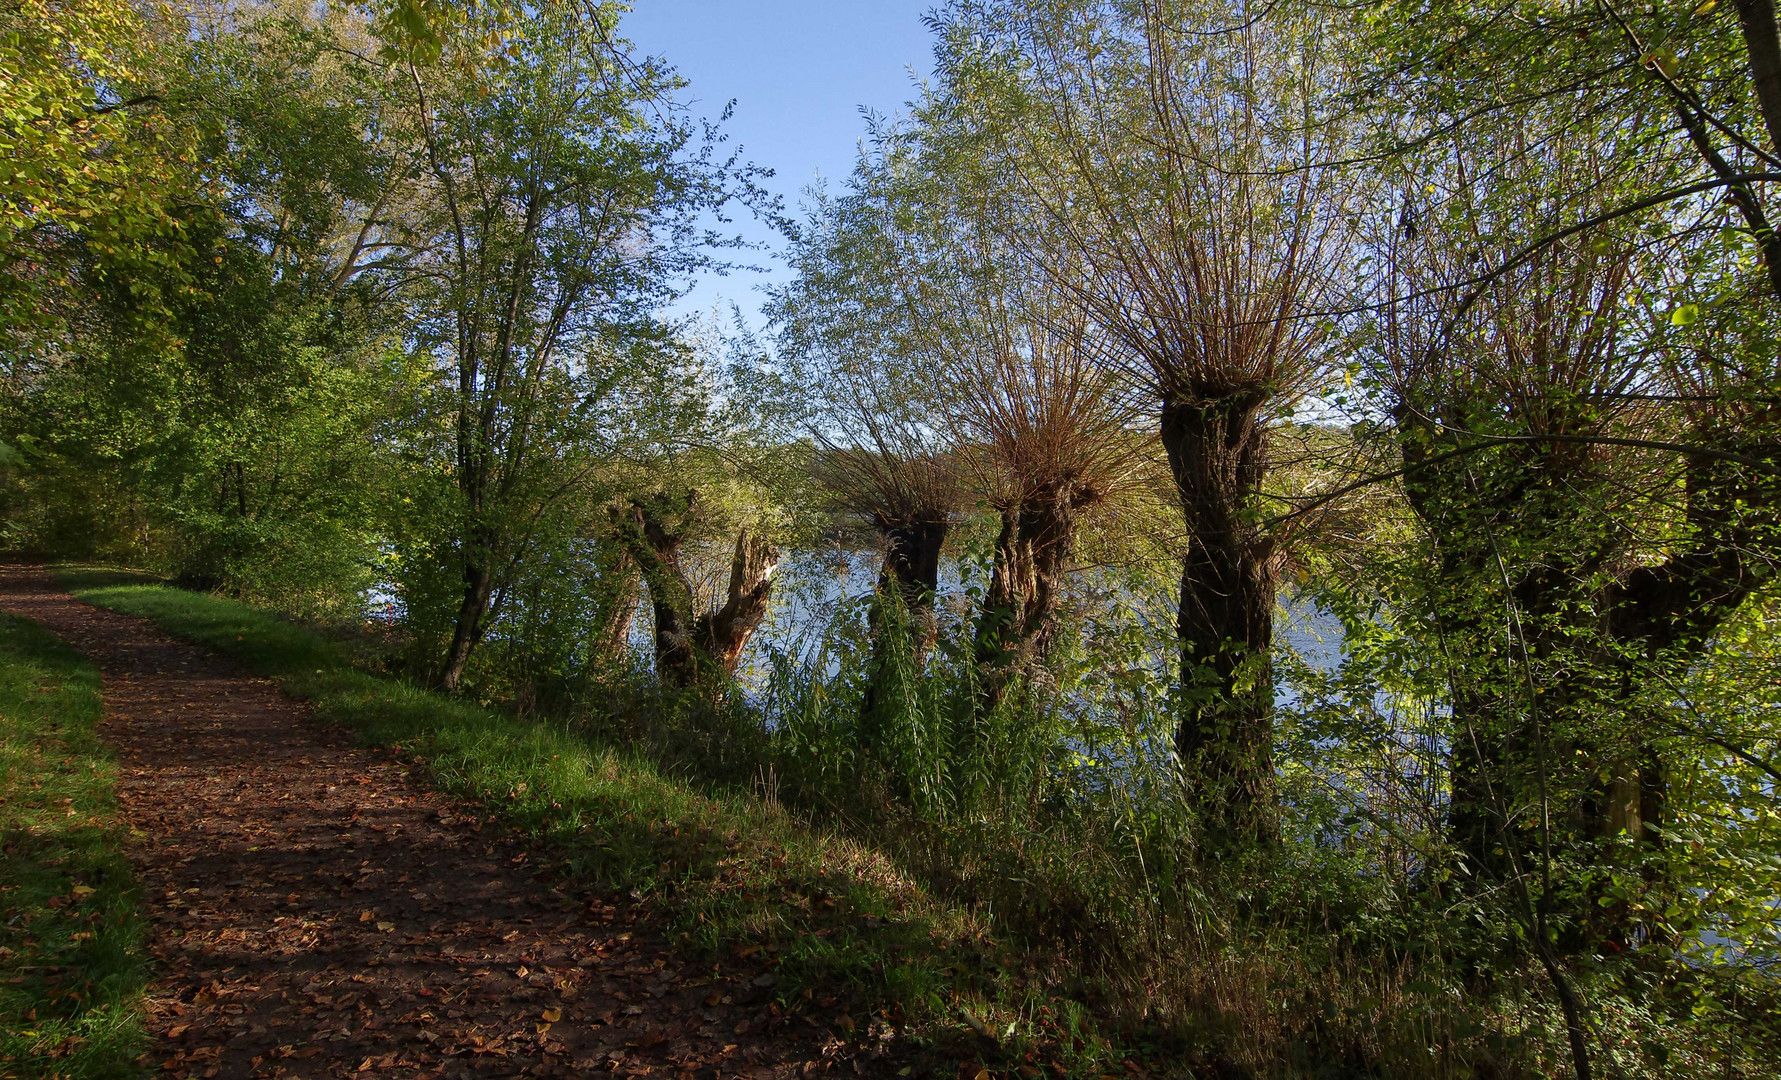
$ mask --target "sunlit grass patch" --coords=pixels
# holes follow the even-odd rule
[[[126,833],[116,814],[114,766],[94,732],[102,712],[98,674],[78,655],[34,622],[0,615],[0,1076],[82,1078],[138,1075],[135,1059],[145,1044],[138,1018],[146,972],[135,882],[120,850]]]

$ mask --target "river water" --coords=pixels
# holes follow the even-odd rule
[[[875,586],[882,556],[877,550],[802,549],[783,558],[775,578],[773,608],[745,651],[738,673],[747,687],[759,688],[774,653],[811,663],[821,656],[826,637],[851,619],[858,620]],[[1116,603],[1125,623],[1139,625],[1153,642],[1154,662],[1172,665],[1175,582],[1159,582],[1154,589],[1135,590],[1129,583],[1101,580],[1073,590],[1068,603],[1080,614],[1100,597]],[[1276,649],[1291,649],[1316,670],[1330,671],[1341,662],[1343,634],[1338,619],[1285,592],[1275,620]],[[938,604],[943,623],[955,628],[974,614],[973,587],[980,593],[986,574],[953,558],[943,563]],[[719,559],[707,559],[713,564],[695,573],[697,590],[715,602],[728,570]],[[650,631],[647,604],[634,631],[638,645],[646,647]],[[1089,634],[1102,620],[1084,619],[1079,621]]]

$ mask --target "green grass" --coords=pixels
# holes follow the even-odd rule
[[[863,1039],[877,1016],[901,1027],[933,1052],[1013,1066],[1034,1061],[1059,1063],[1069,1074],[1099,1073],[1117,1054],[1106,1039],[1086,1031],[1084,1014],[1043,989],[1006,976],[1013,959],[995,944],[988,914],[933,895],[878,851],[803,821],[748,791],[693,786],[625,747],[603,744],[578,727],[546,720],[521,720],[353,666],[349,648],[271,614],[231,600],[174,589],[150,578],[113,571],[62,568],[63,582],[84,601],[151,619],[171,634],[236,658],[309,704],[319,718],[347,726],[363,744],[394,748],[424,767],[434,788],[480,803],[495,820],[532,839],[572,877],[663,905],[687,944],[714,954],[760,946],[749,960],[772,967],[782,1004]]]
[[[127,833],[116,815],[114,766],[94,732],[101,713],[99,679],[94,669],[47,631],[27,620],[0,615],[0,1075],[70,1079],[139,1075],[135,1059],[146,1044],[138,1021],[146,972],[135,882],[120,850]]]

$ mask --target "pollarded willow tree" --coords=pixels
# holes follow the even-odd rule
[[[1447,821],[1467,904],[1499,908],[1541,961],[1563,1005],[1577,1075],[1592,1071],[1591,997],[1616,993],[1594,973],[1639,971],[1659,1009],[1689,1010],[1704,965],[1681,965],[1701,924],[1762,949],[1774,936],[1773,876],[1762,863],[1773,846],[1773,638],[1749,630],[1770,604],[1780,530],[1774,341],[1777,252],[1768,220],[1774,141],[1765,129],[1760,72],[1775,53],[1773,11],[1764,30],[1711,5],[1623,13],[1609,5],[1557,5],[1532,21],[1464,11],[1451,38],[1432,42],[1384,29],[1380,83],[1405,92],[1381,128],[1404,188],[1387,252],[1399,278],[1388,311],[1386,386],[1409,499],[1430,551],[1408,613],[1432,629],[1452,708]],[[1765,703],[1747,709],[1703,708],[1698,702],[1740,694]]]
[[[1399,103],[1382,127],[1408,190],[1394,247],[1415,252],[1423,276],[1399,289],[1396,361],[1387,380],[1400,420],[1407,489],[1422,518],[1443,538],[1449,595],[1515,617],[1511,642],[1526,658],[1477,653],[1456,696],[1456,751],[1452,824],[1459,847],[1494,878],[1533,838],[1513,828],[1527,806],[1549,803],[1555,845],[1596,882],[1571,909],[1583,928],[1570,943],[1653,934],[1678,941],[1679,923],[1653,914],[1691,910],[1689,875],[1715,875],[1664,839],[1684,829],[1719,839],[1694,851],[1741,849],[1751,841],[1743,807],[1773,780],[1766,760],[1776,732],[1746,712],[1731,722],[1688,705],[1700,680],[1726,685],[1742,678],[1724,637],[1769,597],[1781,540],[1781,432],[1774,406],[1781,377],[1772,348],[1781,270],[1773,191],[1781,176],[1781,36],[1772,4],[1743,3],[1631,9],[1612,4],[1554,5],[1535,19],[1505,18],[1461,5],[1439,11],[1451,35],[1413,35],[1391,18],[1375,24],[1373,87]],[[1542,745],[1556,750],[1543,764],[1527,757]]]
[[[994,708],[1017,680],[1042,677],[1057,633],[1061,601],[1084,519],[1128,491],[1146,459],[1127,425],[1128,411],[1098,358],[1093,326],[1077,294],[1051,286],[1043,279],[1011,282],[1007,263],[946,296],[958,313],[944,357],[945,412],[961,458],[1000,517],[991,575],[974,630],[974,649],[985,708]]]
[[[992,507],[999,518],[990,576],[973,631],[973,653],[981,689],[978,712],[994,710],[1019,681],[1044,680],[1078,540],[1091,514],[1117,510],[1150,459],[1133,429],[1132,395],[1102,363],[1104,338],[1080,289],[1056,281],[1069,250],[1041,234],[1002,162],[947,123],[950,104],[944,96],[929,96],[900,131],[883,133],[887,150],[907,155],[909,167],[882,170],[877,185],[856,194],[882,199],[890,211],[878,218],[890,228],[897,308],[907,324],[906,343],[934,386],[938,425],[978,499]]]
[[[714,611],[698,612],[694,586],[683,563],[682,551],[689,535],[698,530],[702,507],[696,488],[680,494],[655,493],[633,499],[615,511],[615,531],[647,584],[653,612],[654,660],[659,677],[671,687],[684,688],[703,682],[709,685],[735,673],[744,649],[767,614],[779,551],[763,537],[740,528],[731,559],[728,587]]]
[[[1534,206],[1561,213],[1561,192],[1599,190],[1602,179],[1587,136],[1569,133],[1540,144],[1529,138],[1449,156],[1451,206],[1402,217],[1387,245],[1394,298],[1383,315],[1386,375],[1404,462],[1407,503],[1424,525],[1439,568],[1427,595],[1449,644],[1454,723],[1449,816],[1464,873],[1495,886],[1541,849],[1525,826],[1549,818],[1538,802],[1545,785],[1577,792],[1573,763],[1593,773],[1608,763],[1551,748],[1562,779],[1530,752],[1561,730],[1578,740],[1583,731],[1560,715],[1582,706],[1575,693],[1547,693],[1574,672],[1579,649],[1596,649],[1584,612],[1621,571],[1666,482],[1652,473],[1651,452],[1593,441],[1599,438],[1664,438],[1668,395],[1638,302],[1641,271],[1651,271],[1624,234],[1605,229],[1550,246],[1467,296],[1465,286],[1484,251],[1495,259],[1520,236],[1499,229]],[[1619,799],[1624,814],[1654,809],[1657,790],[1638,791],[1638,767],[1630,764],[1633,791]],[[1507,610],[1529,645],[1526,655],[1499,638]],[[1529,677],[1541,683],[1540,720],[1528,710]],[[1555,435],[1553,442],[1524,441],[1540,432]]]
[[[771,407],[775,371],[744,324],[727,333],[713,320],[693,320],[679,326],[682,362],[622,389],[604,404],[602,430],[609,433],[599,482],[608,499],[589,532],[597,566],[590,622],[590,651],[608,661],[622,656],[639,596],[646,587],[653,616],[654,661],[658,677],[671,688],[723,693],[769,608],[779,553],[772,540],[802,533],[796,493],[808,484],[808,455],[785,430],[782,412]]]
[[[566,449],[574,468],[561,474],[574,483],[526,526],[524,555],[490,605],[499,652],[476,663],[479,677],[516,679],[518,692],[569,695],[629,664],[636,614],[647,593],[653,647],[644,648],[666,688],[723,695],[749,641],[768,610],[777,555],[770,540],[795,530],[780,473],[804,464],[748,410],[751,356],[723,355],[707,324],[677,326],[677,344],[625,362],[604,361],[576,398],[574,424],[549,429],[554,436],[575,436]]]
[[[815,360],[830,383],[824,416],[847,445],[828,434],[827,468],[835,487],[853,497],[888,540],[885,583],[919,573],[916,588],[903,587],[904,604],[920,614],[915,655],[924,654],[935,630],[928,609],[937,583],[943,519],[957,514],[972,495],[993,508],[999,520],[990,578],[972,633],[982,712],[995,709],[1018,681],[1041,677],[1056,633],[1060,601],[1084,516],[1119,494],[1133,473],[1133,442],[1117,388],[1096,360],[1095,330],[1077,292],[1056,287],[990,224],[1009,211],[978,167],[919,121],[879,132],[844,196],[828,202],[801,247],[803,276],[782,308],[782,341],[809,356],[810,329],[821,325],[830,343]],[[896,521],[924,523],[919,543],[906,539]]]
[[[1426,530],[1432,570],[1419,594],[1441,638],[1452,702],[1449,826],[1462,872],[1476,895],[1512,887],[1534,891],[1563,948],[1678,936],[1691,904],[1665,836],[1715,817],[1706,788],[1751,782],[1741,761],[1707,781],[1725,747],[1759,747],[1766,736],[1678,710],[1684,685],[1714,667],[1715,641],[1770,580],[1778,545],[1772,404],[1750,394],[1771,316],[1757,265],[1724,272],[1714,264],[1738,209],[1714,198],[1668,200],[1635,216],[1614,211],[1687,167],[1674,153],[1629,174],[1616,154],[1629,121],[1590,92],[1553,97],[1497,142],[1439,142],[1414,172],[1422,211],[1402,215],[1385,245],[1392,299],[1382,315],[1386,386],[1403,460],[1406,499]],[[1686,298],[1698,289],[1720,293],[1717,316]],[[1689,794],[1672,806],[1671,788],[1680,776]]]
[[[775,297],[771,311],[781,351],[794,362],[807,397],[805,420],[817,445],[816,474],[837,509],[862,517],[880,536],[884,551],[869,617],[872,642],[863,713],[863,738],[875,740],[882,725],[881,706],[909,698],[909,687],[893,688],[892,683],[922,671],[940,629],[935,611],[942,552],[960,511],[964,493],[957,465],[941,432],[932,375],[921,362],[916,321],[900,282],[900,232],[895,223],[894,174],[909,164],[894,154],[860,161],[847,194],[836,198],[819,193],[791,254],[798,277]]]
[[[1029,206],[1035,225],[1009,235],[1056,238],[1063,254],[1032,260],[1083,305],[1104,343],[1100,363],[1150,394],[1188,534],[1179,601],[1181,718],[1175,747],[1212,847],[1272,836],[1277,828],[1271,721],[1273,698],[1271,651],[1282,552],[1278,536],[1265,526],[1270,429],[1324,378],[1336,284],[1347,264],[1354,179],[1330,163],[1347,156],[1345,130],[1324,114],[1338,76],[1332,55],[1341,33],[1301,9],[1216,3],[1016,2],[954,4],[942,17],[941,94],[959,138],[1000,159],[1013,198]]]

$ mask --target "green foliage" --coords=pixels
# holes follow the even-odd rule
[[[230,34],[197,24],[152,52],[157,124],[204,161],[201,176],[179,155],[161,160],[191,191],[169,218],[179,242],[159,244],[151,262],[94,242],[97,220],[76,237],[74,277],[62,292],[71,330],[55,345],[17,354],[4,413],[8,429],[41,451],[11,466],[6,501],[13,544],[26,548],[114,558],[165,568],[187,581],[230,590],[315,615],[352,614],[367,583],[392,462],[372,436],[411,409],[416,377],[371,280],[355,281],[359,247],[336,250],[353,211],[374,203],[389,161],[361,140],[370,107],[351,78],[327,79],[327,33],[248,11]],[[104,68],[88,73],[111,91]]]
[[[151,285],[131,280],[125,271],[166,267],[168,245],[178,241],[178,227],[168,211],[173,196],[183,188],[182,139],[145,106],[155,97],[154,20],[122,0],[25,0],[0,11],[0,321],[6,328],[0,352],[8,361],[52,347],[56,331],[66,329],[66,292],[80,276],[85,252],[106,260],[120,270],[113,282],[148,303],[156,299]]]
[[[99,679],[93,668],[36,624],[9,615],[0,621],[0,964],[0,1067],[8,1076],[86,1078],[137,1076],[145,1040],[139,1025],[146,975],[137,887],[122,850],[128,834],[115,806],[115,765],[94,731],[101,715]]]
[[[371,528],[380,516],[381,456],[370,443],[371,432],[388,417],[392,392],[411,379],[401,356],[349,344],[362,328],[335,308],[273,294],[273,269],[247,245],[229,244],[199,276],[204,290],[177,306],[185,347],[173,355],[145,356],[130,341],[80,357],[47,373],[36,394],[15,406],[15,423],[36,435],[41,454],[14,470],[14,541],[35,549],[128,557],[167,569],[187,582],[234,591],[313,614],[336,614],[356,608],[374,552]],[[85,545],[68,543],[85,530]]]

